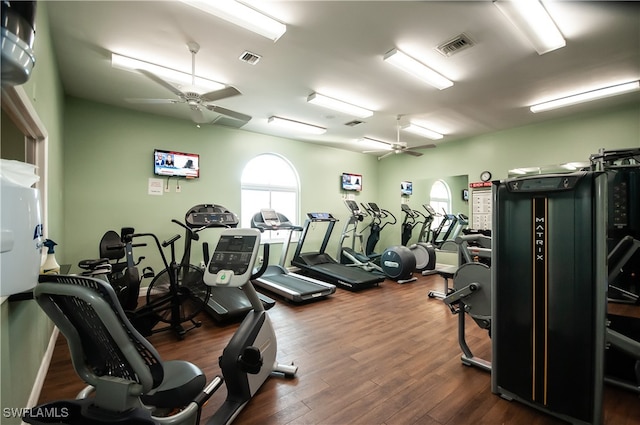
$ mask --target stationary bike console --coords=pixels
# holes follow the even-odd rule
[[[216,204],[201,204],[195,206],[188,211],[185,216],[185,221],[188,227],[193,228],[197,228],[205,226],[210,227],[236,227],[238,224],[238,217],[233,213],[223,206]]]
[[[239,287],[244,285],[251,277],[260,244],[260,232],[256,229],[227,229],[221,235],[211,259],[204,273],[204,283],[210,286]]]

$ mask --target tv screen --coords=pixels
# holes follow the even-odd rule
[[[197,154],[155,149],[154,152],[154,174],[161,176],[174,177],[199,178],[199,155]]]
[[[358,174],[348,173],[343,173],[341,182],[343,190],[348,191],[362,191],[362,175]]]
[[[401,184],[401,194],[404,195],[412,195],[412,182],[408,181],[402,181]]]

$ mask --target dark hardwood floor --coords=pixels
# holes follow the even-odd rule
[[[340,289],[328,299],[302,305],[290,304],[280,299],[269,312],[278,337],[280,363],[294,363],[299,366],[298,377],[292,380],[273,378],[268,380],[234,422],[238,424],[382,424],[388,425],[521,424],[551,425],[564,422],[516,402],[509,402],[491,393],[489,373],[461,364],[457,336],[457,319],[441,301],[426,297],[430,289],[441,290],[443,281],[437,276],[429,276],[403,286],[388,280],[378,287],[354,293]],[[203,314],[201,328],[189,332],[182,342],[169,332],[156,334],[148,338],[165,359],[183,359],[198,364],[210,378],[219,373],[218,358],[238,324],[218,325]],[[72,369],[65,340],[60,336],[39,402],[72,397],[84,386]],[[640,400],[637,394],[605,386],[605,425],[621,425],[640,424]],[[471,320],[467,320],[467,342],[478,357],[490,360],[490,337]],[[211,416],[227,394],[223,386],[204,408],[202,424]],[[640,317],[639,307],[615,307],[617,313]]]

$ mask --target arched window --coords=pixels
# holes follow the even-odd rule
[[[430,204],[437,213],[441,214],[444,212],[451,213],[451,192],[447,183],[442,180],[437,180],[432,186],[430,193]],[[443,218],[442,216],[437,216],[431,226],[435,228],[439,225]]]
[[[241,227],[250,227],[252,216],[264,208],[271,208],[284,215],[294,224],[299,224],[299,180],[297,172],[290,162],[281,156],[274,154],[261,154],[249,161],[244,168],[241,178]],[[269,239],[280,238],[277,232],[269,232],[262,237]]]

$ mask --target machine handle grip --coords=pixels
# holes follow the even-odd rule
[[[179,239],[180,239],[181,235],[177,234],[170,239],[162,242],[162,247],[166,247],[172,244]]]
[[[251,275],[250,280],[252,280],[256,279],[261,276],[266,270],[268,266],[268,264],[270,245],[267,243],[265,243],[263,249],[263,261],[261,266],[259,270],[255,273]]]

